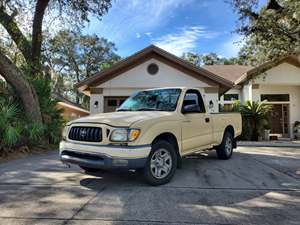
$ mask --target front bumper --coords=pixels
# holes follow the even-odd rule
[[[62,162],[67,163],[76,164],[80,166],[84,166],[89,168],[102,169],[133,169],[142,168],[146,165],[147,158],[151,150],[151,145],[135,146],[119,146],[107,145],[103,146],[95,144],[89,144],[73,143],[65,141],[60,142],[60,158]]]

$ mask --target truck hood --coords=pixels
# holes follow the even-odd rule
[[[143,120],[155,119],[155,118],[167,116],[172,114],[172,112],[150,111],[140,111],[136,112],[122,112],[102,113],[84,117],[69,122],[69,126],[70,125],[74,123],[101,123],[106,124],[112,126],[128,127],[132,125],[134,123]]]

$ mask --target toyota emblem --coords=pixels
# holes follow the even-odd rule
[[[81,137],[85,137],[87,133],[87,131],[85,129],[80,131],[80,135]]]

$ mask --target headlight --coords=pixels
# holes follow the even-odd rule
[[[140,133],[140,130],[138,129],[131,129],[123,128],[119,128],[114,130],[113,130],[110,136],[110,140],[114,142],[122,142],[133,141],[137,139]]]
[[[63,129],[62,135],[62,139],[65,140],[67,139],[68,134],[69,130],[69,126],[65,126]]]

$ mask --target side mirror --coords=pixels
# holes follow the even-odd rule
[[[192,105],[187,105],[183,107],[182,112],[183,114],[190,113],[197,113],[201,112],[200,108],[198,104],[190,104]]]

